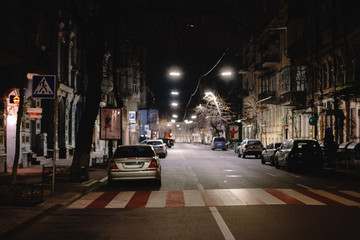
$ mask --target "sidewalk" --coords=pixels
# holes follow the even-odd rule
[[[90,167],[89,172],[89,181],[77,183],[55,181],[55,188],[53,193],[51,184],[45,184],[44,191],[43,202],[37,205],[29,205],[25,206],[21,205],[0,205],[0,239],[6,239],[6,236],[9,236],[16,231],[25,227],[42,215],[55,210],[61,207],[69,204],[83,195],[104,183],[107,179],[107,174],[106,169]],[[42,173],[43,165],[49,163],[43,163],[45,164],[31,166],[27,168],[18,168],[17,183],[25,183],[29,184],[36,183],[42,183]],[[8,169],[8,173],[0,173],[0,184],[9,183],[11,182],[11,173],[12,169]],[[57,161],[57,165],[70,165],[72,160],[70,159],[62,159]]]

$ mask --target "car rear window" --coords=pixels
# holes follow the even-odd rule
[[[221,141],[221,142],[225,141],[225,138],[221,137],[218,137],[213,140],[216,142]]]
[[[275,148],[279,148],[281,145],[281,143],[276,143],[275,146]]]
[[[115,151],[114,156],[114,158],[119,158],[136,157],[151,157],[155,156],[154,151],[150,148],[152,147],[132,147],[128,148],[119,148]]]
[[[319,145],[315,142],[307,142],[303,141],[305,142],[296,142],[295,147],[295,148],[300,149],[315,149],[319,148]]]
[[[261,145],[261,142],[260,141],[256,141],[250,140],[249,142],[248,140],[248,145]]]
[[[161,145],[164,143],[160,141],[151,141],[146,143],[149,145]]]

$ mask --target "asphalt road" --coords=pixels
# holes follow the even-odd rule
[[[168,157],[162,160],[162,184],[160,188],[146,181],[121,182],[112,186],[104,185],[70,204],[43,216],[26,229],[14,235],[12,239],[218,239],[358,239],[360,234],[358,227],[360,222],[360,187],[359,180],[345,175],[324,171],[319,173],[309,172],[290,172],[261,164],[260,160],[250,156],[246,159],[240,158],[232,151],[212,151],[209,146],[176,143],[174,147],[168,150]]]

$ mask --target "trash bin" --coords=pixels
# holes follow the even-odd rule
[[[234,145],[234,152],[237,153],[237,150],[240,144],[240,142],[235,142],[233,143]]]
[[[337,157],[338,161],[344,161],[348,159],[350,159],[350,151],[348,151],[347,146],[351,144],[353,142],[343,142],[345,143],[341,143],[338,147],[337,152]]]
[[[353,167],[360,162],[360,143],[354,142],[347,146],[347,151],[348,149],[350,157],[346,160],[349,160],[350,167]]]

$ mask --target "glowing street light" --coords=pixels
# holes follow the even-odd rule
[[[221,75],[224,76],[231,76],[232,74],[232,72],[228,71],[224,72],[222,72]]]
[[[197,118],[196,115],[191,116],[192,119],[196,119]]]
[[[174,114],[171,116],[174,118],[178,118],[178,115]]]
[[[178,103],[174,102],[170,104],[172,105],[170,106],[174,106],[174,107],[178,106]]]
[[[179,72],[177,72],[173,71],[175,72],[170,72],[169,75],[172,76],[179,76],[182,74]]]
[[[171,95],[179,95],[179,92],[177,91],[173,91],[172,90]]]

